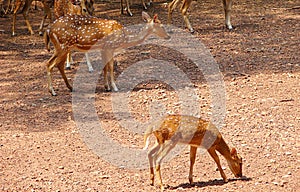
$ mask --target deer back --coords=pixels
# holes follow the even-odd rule
[[[50,38],[55,36],[56,42],[57,40],[62,48],[67,49],[76,49],[85,51],[91,49],[93,45],[98,44],[97,48],[102,48],[100,47],[104,45],[101,41],[104,37],[108,36],[114,32],[120,30],[124,27],[115,20],[108,20],[89,16],[73,15],[68,15],[58,19],[54,22],[50,28],[49,35],[50,33]]]
[[[200,146],[206,148],[216,143],[221,137],[220,133],[216,127],[208,121],[198,118],[190,116],[172,115],[168,115],[158,127],[152,131],[155,136],[160,144],[164,143],[164,141],[173,139],[178,141],[176,142],[188,144],[199,147]],[[205,141],[202,139],[205,138]]]

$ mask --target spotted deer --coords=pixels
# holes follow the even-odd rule
[[[187,11],[192,1],[193,0],[171,0],[173,1],[169,3],[168,8],[168,24],[170,24],[172,19],[172,14],[174,10],[178,5],[178,4],[182,1],[182,5],[180,9],[180,11],[182,15],[187,28],[188,28],[191,33],[195,32],[188,18]],[[225,24],[228,29],[233,29],[233,28],[230,21],[231,11],[232,4],[232,0],[222,0],[225,13]]]
[[[94,0],[76,0],[78,1],[70,0],[55,0],[54,3],[54,15],[56,19],[62,16],[69,14],[74,15],[72,14],[81,15],[93,15],[94,10],[93,3],[94,5]]]
[[[12,36],[14,36],[16,35],[15,31],[16,19],[18,10],[20,9],[24,2],[25,2],[24,7],[23,5],[22,13],[29,32],[32,36],[34,33],[34,32],[28,19],[28,15],[29,9],[31,5],[34,0],[15,0],[15,3],[13,11],[13,15],[12,30]],[[48,17],[51,22],[51,12],[50,7],[52,6],[53,0],[39,0],[37,1],[41,1],[44,7],[44,15],[39,28],[39,34],[42,35],[43,33],[43,29],[44,23],[47,17]]]
[[[144,141],[145,145],[144,150],[148,148],[150,135],[153,134],[156,138],[156,145],[151,148],[148,153],[148,157],[150,166],[150,175],[151,185],[154,185],[154,166],[156,166],[156,172],[161,190],[164,189],[162,181],[160,168],[162,161],[173,148],[178,144],[186,144],[190,145],[190,159],[189,182],[193,183],[193,168],[195,161],[197,148],[200,147],[205,148],[216,163],[224,182],[227,182],[228,180],[221,166],[219,158],[216,152],[217,150],[226,159],[232,173],[237,177],[242,177],[242,159],[237,152],[235,148],[230,149],[215,125],[208,121],[198,118],[190,116],[173,115],[169,115],[149,126],[146,131],[144,137]]]
[[[49,91],[52,95],[56,95],[52,85],[52,79],[51,74],[54,67],[57,66],[68,88],[72,91],[72,87],[69,83],[64,70],[64,65],[68,53],[73,50],[84,52],[94,49],[98,49],[101,50],[102,59],[104,63],[104,69],[103,69],[105,85],[106,90],[111,90],[111,86],[114,91],[118,91],[114,78],[113,63],[113,55],[116,50],[130,47],[142,43],[149,35],[154,34],[162,38],[169,39],[170,37],[166,32],[156,14],[152,19],[146,12],[142,12],[142,17],[146,22],[145,26],[141,28],[140,33],[134,33],[127,30],[118,22],[114,20],[108,20],[90,16],[73,15],[69,15],[59,18],[50,26],[45,34],[45,42],[49,49],[49,41],[51,40],[55,48],[53,56],[47,61],[46,65],[48,81],[48,87]],[[110,86],[108,82],[108,71],[110,74]]]
[[[93,8],[94,0],[79,0],[77,3],[75,2],[72,3],[71,0],[55,0],[54,5],[54,14],[56,18],[57,19],[62,16],[67,15],[93,15],[94,11],[94,6]],[[71,53],[68,53],[67,58],[66,65],[66,69],[71,69],[71,61],[72,63]],[[88,69],[91,73],[93,70],[93,68],[91,62],[87,53],[85,53]]]

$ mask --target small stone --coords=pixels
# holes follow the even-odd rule
[[[100,178],[103,179],[107,179],[111,177],[108,175],[101,175]]]
[[[293,153],[289,152],[285,152],[285,155],[291,155]]]
[[[277,161],[273,159],[270,160],[271,163],[275,163]]]
[[[286,181],[284,180],[282,181],[280,186],[282,187],[289,182]]]

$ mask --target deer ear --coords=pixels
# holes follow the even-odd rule
[[[144,21],[149,22],[150,19],[151,21],[151,17],[148,15],[149,14],[143,11],[142,13],[142,17]]]
[[[154,22],[158,19],[158,15],[156,13],[153,18]]]
[[[230,154],[231,152],[231,156],[236,156],[237,154],[237,150],[234,148],[232,148]]]

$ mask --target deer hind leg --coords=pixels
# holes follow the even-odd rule
[[[170,24],[171,24],[172,16],[172,14],[174,10],[178,5],[178,3],[182,0],[173,0],[173,1],[169,3],[168,8],[168,19],[167,23]]]
[[[52,81],[52,72],[54,67],[57,66],[67,86],[71,91],[72,89],[72,88],[68,82],[68,81],[64,72],[64,64],[66,60],[66,53],[60,54],[62,53],[55,52],[53,56],[49,59],[46,65],[47,74],[48,82],[48,89],[50,93],[54,96],[56,96],[57,95],[54,90],[53,88]]]
[[[104,86],[106,91],[110,91],[111,89],[109,85],[108,79],[107,75],[108,77],[107,71],[108,73],[108,65],[105,65],[103,69],[104,82]]]
[[[188,0],[184,1],[182,6],[181,8],[181,12],[187,28],[189,29],[192,34],[194,31],[194,29],[192,27],[188,18],[187,11],[192,1],[193,0]]]
[[[88,68],[89,72],[93,72],[93,70],[94,70],[89,57],[88,53],[86,51],[85,55]]]
[[[153,158],[156,153],[157,153],[161,146],[157,143],[154,147],[152,147],[150,151],[148,153],[148,157],[150,168],[150,184],[153,185],[154,185],[154,176],[155,178],[154,173],[154,158]]]
[[[225,24],[227,28],[231,30],[232,28],[233,30],[233,28],[230,21],[231,14],[232,0],[223,0],[223,5],[225,13]]]
[[[214,147],[212,147],[208,149],[208,151],[209,153],[216,163],[222,177],[224,181],[224,182],[228,182],[227,178],[221,166],[219,157],[218,156],[216,152]]]
[[[118,91],[118,89],[115,83],[114,74],[114,67],[113,52],[109,51],[105,51],[101,53],[103,54],[102,55],[103,61],[105,63],[104,72],[104,78],[105,82],[106,90],[110,91],[110,88],[109,83],[107,77],[107,73],[109,70],[110,76],[110,84],[113,91]]]
[[[73,89],[71,85],[70,85],[67,78],[65,74],[65,70],[64,66],[67,58],[67,54],[63,54],[61,57],[61,59],[60,59],[58,64],[57,65],[58,68],[63,78],[66,85],[69,89],[71,92]]]
[[[50,93],[54,96],[56,96],[57,95],[54,90],[53,88],[52,81],[52,73],[54,66],[55,68],[56,62],[57,54],[56,51],[53,55],[48,61],[46,65],[47,76],[48,82],[48,89]]]
[[[28,30],[32,36],[34,33],[31,26],[29,21],[28,19],[28,15],[29,9],[33,1],[34,0],[28,0],[30,1],[26,1],[24,7],[22,11],[23,12],[23,16],[25,20]]]
[[[195,147],[191,146],[190,149],[190,163],[189,178],[188,176],[190,184],[194,183],[193,182],[193,169],[195,161],[197,149],[197,147]]]
[[[160,171],[162,161],[172,149],[176,146],[177,142],[176,140],[168,140],[170,141],[165,141],[165,143],[163,143],[160,149],[154,156],[154,160],[156,167],[156,172],[159,183],[161,190],[164,190],[164,188],[161,175],[161,169]]]
[[[20,8],[22,4],[22,1],[20,0],[16,0],[15,5],[13,12],[13,16],[12,31],[12,36],[15,36],[16,35],[15,31],[16,19],[17,13]]]

